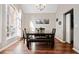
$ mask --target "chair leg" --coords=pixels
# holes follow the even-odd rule
[[[27,46],[29,50],[29,42],[27,40]]]
[[[24,44],[25,42],[25,37],[24,39]]]

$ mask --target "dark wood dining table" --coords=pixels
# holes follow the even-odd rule
[[[48,42],[52,48],[53,46],[54,48],[54,33],[41,33],[29,32],[31,33],[26,33],[27,37],[26,43],[27,41],[27,46],[29,49],[29,43],[32,42]]]

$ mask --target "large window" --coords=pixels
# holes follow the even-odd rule
[[[21,38],[21,10],[19,10],[17,11],[17,15],[16,19],[17,21],[16,20],[17,26],[17,36],[20,36]]]
[[[16,36],[21,36],[21,10],[19,10],[13,5],[8,5],[7,8],[7,39],[9,39]]]

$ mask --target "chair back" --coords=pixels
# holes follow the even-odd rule
[[[27,39],[26,38],[26,32],[27,34],[26,29],[25,27],[23,30],[23,38]]]
[[[56,29],[54,28],[53,27],[52,32],[55,36]]]

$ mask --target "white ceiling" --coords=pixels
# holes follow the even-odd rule
[[[24,13],[56,13],[57,7],[59,5],[53,4],[47,4],[44,10],[41,11],[37,9],[35,5],[33,4],[23,4],[19,6],[22,8],[22,9]]]

